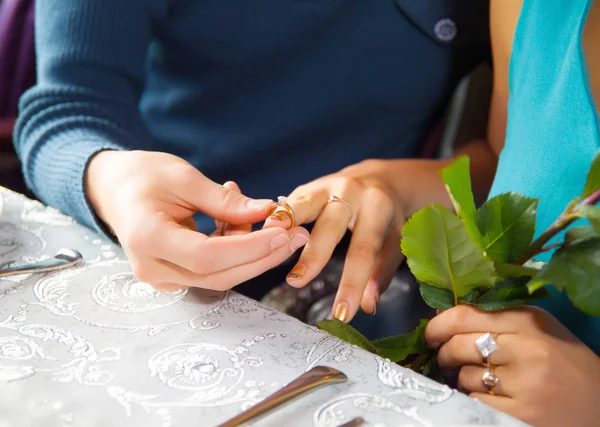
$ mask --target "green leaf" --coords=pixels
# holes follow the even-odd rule
[[[317,326],[321,329],[342,340],[360,347],[372,353],[378,354],[377,348],[365,337],[361,333],[351,326],[337,319],[331,320],[323,320],[319,322]]]
[[[440,288],[447,289],[453,293],[455,305],[459,299],[478,287],[493,287],[496,278],[493,262],[484,258],[483,251],[475,245],[469,237],[464,224],[449,210],[439,205],[433,205],[416,212],[403,228],[402,250],[406,257],[409,268],[418,280]]]
[[[490,258],[498,262],[508,262],[516,260],[524,255],[532,241],[535,232],[536,214],[539,201],[516,193],[506,193],[497,196],[484,203],[477,213],[476,222],[483,236],[484,249]]]
[[[470,304],[474,303],[479,297],[480,293],[480,289],[476,289],[463,297],[460,299],[459,303],[463,303]]]
[[[512,264],[506,263],[497,262],[495,265],[495,270],[498,275],[505,279],[511,278],[522,277],[532,277],[539,273],[540,268],[530,267],[523,265]]]
[[[437,360],[436,353],[430,355],[429,359],[423,368],[422,375],[423,375],[440,383],[443,383],[443,380]]]
[[[546,298],[551,294],[544,288],[539,289],[531,294],[526,286],[529,278],[525,277],[513,278],[500,283],[479,298],[475,304],[482,310],[504,310],[530,304],[535,301]]]
[[[531,293],[547,285],[553,285],[559,290],[566,289],[567,295],[576,307],[585,313],[595,316],[600,316],[600,268],[600,238],[594,238],[572,243],[557,250],[550,261],[542,269],[539,274],[530,281],[527,286]]]
[[[585,198],[589,196],[600,188],[600,152],[594,158],[592,164],[588,173],[587,181],[583,192],[580,198]]]
[[[470,169],[470,161],[468,156],[461,156],[448,166],[441,170],[440,174],[445,185],[457,215],[463,222],[471,239],[478,247],[482,248],[482,237],[475,220],[476,212],[476,208],[471,186]]]
[[[420,292],[424,300],[430,307],[435,308],[441,310],[445,310],[454,307],[454,296],[451,291],[434,286],[421,282],[420,285]]]
[[[377,349],[378,353],[381,357],[390,359],[393,362],[399,362],[404,360],[409,356],[424,353],[427,349],[424,337],[425,329],[429,321],[428,319],[422,319],[417,327],[413,332],[401,335],[389,337],[372,341],[372,343]]]
[[[600,207],[596,206],[586,205],[582,205],[577,208],[577,216],[582,218],[586,218],[592,225],[592,226],[596,232],[600,232]]]
[[[580,241],[586,240],[591,238],[600,237],[592,226],[581,226],[568,229],[565,235],[565,244],[570,245]]]

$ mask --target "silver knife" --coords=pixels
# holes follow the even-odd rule
[[[12,275],[22,274],[37,273],[45,272],[67,268],[73,266],[82,261],[83,257],[79,252],[72,249],[60,249],[54,257],[46,260],[35,263],[14,267],[4,269],[0,269],[0,278]]]
[[[365,422],[365,420],[361,417],[357,417],[337,427],[357,427],[362,426]]]
[[[218,427],[234,427],[246,425],[250,421],[255,420],[263,416],[293,399],[318,388],[326,385],[344,382],[348,379],[344,373],[333,368],[321,366],[317,366],[306,372],[279,390],[255,405],[229,420],[219,425]]]

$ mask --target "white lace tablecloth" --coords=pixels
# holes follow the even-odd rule
[[[52,209],[0,187],[0,267],[33,262],[47,258],[63,247],[76,249],[84,255],[85,265],[55,273],[13,276],[0,280],[0,426],[81,426],[200,427],[217,425],[268,395],[314,365],[328,365],[345,372],[350,380],[346,383],[323,388],[256,422],[253,426],[337,426],[359,415],[367,420],[369,426],[521,426],[519,422],[461,394],[339,340],[234,292],[222,293],[196,290],[159,293],[134,278],[122,250]]]

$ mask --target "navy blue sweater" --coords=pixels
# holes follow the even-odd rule
[[[36,3],[36,37],[38,61],[38,83],[21,99],[21,111],[15,134],[15,145],[22,160],[27,183],[42,200],[90,226],[98,228],[84,195],[83,176],[89,157],[102,149],[138,149],[168,152],[183,157],[216,182],[236,180],[247,195],[272,199],[316,178],[368,158],[391,158],[419,156],[422,142],[460,78],[487,54],[487,2],[483,0],[41,0]],[[210,232],[212,222],[202,220],[198,229]]]

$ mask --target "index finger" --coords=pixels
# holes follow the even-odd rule
[[[308,232],[300,227],[289,230],[278,228],[266,229],[242,235],[210,237],[195,231],[185,228],[174,222],[168,221],[160,221],[163,224],[153,228],[156,232],[152,233],[144,251],[152,257],[158,258],[180,266],[197,274],[209,274],[258,260],[269,255],[274,251],[285,246],[289,248],[290,255],[295,250],[292,246],[292,240],[298,234],[308,237]]]

